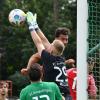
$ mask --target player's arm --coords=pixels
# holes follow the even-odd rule
[[[35,26],[34,25],[35,19],[32,13],[31,12],[27,12],[27,22],[29,26],[29,31],[30,29],[31,36],[33,40],[35,45],[36,45],[39,55],[41,56],[42,50],[46,49],[45,48],[42,42],[40,37],[38,35],[35,30]]]
[[[21,70],[21,74],[26,75],[27,75],[28,71],[28,70],[32,64],[37,63],[40,59],[40,57],[38,53],[34,54],[30,57],[30,59],[29,60],[26,68],[22,68]]]
[[[50,43],[46,37],[41,30],[42,29],[37,28],[36,31],[41,39],[43,44],[45,46],[45,50],[46,49],[50,47]]]
[[[29,66],[35,63],[39,62],[39,61],[41,58],[38,53],[36,53],[32,55],[29,60],[27,66],[27,70],[29,67]]]
[[[43,33],[39,27],[37,23],[37,16],[36,12],[33,16],[32,21],[33,22],[32,25],[38,34],[39,38],[40,37],[43,44],[46,49],[50,47],[50,43]],[[32,14],[31,11],[30,13]]]
[[[32,32],[31,30],[31,36],[34,42],[34,43],[36,46],[38,50],[39,55],[41,56],[42,51],[46,48],[44,47],[40,38],[35,31],[34,29]]]

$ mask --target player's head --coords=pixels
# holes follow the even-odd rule
[[[89,73],[91,73],[93,69],[95,62],[94,58],[90,57],[88,57],[87,60],[87,64]]]
[[[0,98],[2,98],[7,97],[8,93],[8,84],[6,82],[2,81],[0,83]]]
[[[70,31],[70,30],[64,27],[60,27],[56,29],[55,34],[55,39],[61,40],[64,44],[65,45],[69,44],[68,43],[68,38]]]
[[[35,81],[40,81],[41,77],[42,79],[43,73],[42,66],[41,66],[37,63],[33,63],[35,64],[32,64],[28,70],[28,73],[30,80],[34,82]]]
[[[72,67],[75,67],[75,60],[73,59],[69,59],[65,61],[66,64]]]
[[[57,56],[58,56],[62,55],[63,51],[64,51],[65,47],[62,41],[55,39],[51,45],[51,54]]]

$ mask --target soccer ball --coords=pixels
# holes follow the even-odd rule
[[[22,26],[24,23],[26,19],[26,14],[20,9],[14,9],[10,11],[9,16],[8,18],[10,23],[15,26]]]

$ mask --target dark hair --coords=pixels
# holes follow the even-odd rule
[[[60,27],[56,29],[55,33],[55,37],[59,37],[61,35],[69,35],[70,34],[70,30],[64,27]]]
[[[40,79],[42,75],[42,68],[39,64],[35,63],[31,65],[28,71],[28,74],[31,81],[36,81],[40,80]]]

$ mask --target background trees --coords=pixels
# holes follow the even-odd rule
[[[16,73],[16,71],[20,71],[21,68],[26,66],[29,58],[32,54],[36,52],[36,49],[32,41],[28,28],[26,24],[22,27],[15,27],[10,24],[8,20],[8,16],[10,11],[13,9],[17,8],[21,9],[25,12],[30,11],[34,13],[35,12],[37,13],[38,17],[38,23],[40,27],[43,31],[49,40],[52,41],[54,38],[54,32],[57,27],[63,26],[68,27],[71,31],[68,47],[67,47],[65,52],[67,56],[67,58],[76,58],[76,14],[76,1],[70,0],[29,0],[1,0],[0,3],[0,44],[0,80],[5,79],[7,79]]]

